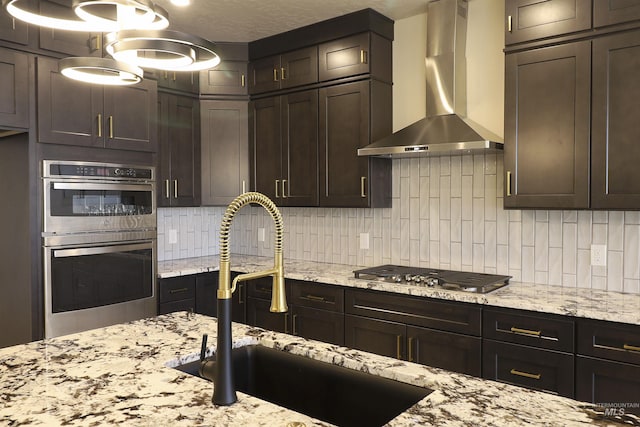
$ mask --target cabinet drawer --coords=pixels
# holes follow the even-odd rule
[[[578,319],[577,330],[577,354],[586,355],[640,365],[640,326],[601,321]]]
[[[184,299],[186,300],[170,301],[172,302],[163,303],[159,305],[158,314],[165,314],[180,311],[187,311],[194,312],[195,308],[195,301],[192,299]]]
[[[336,312],[344,312],[344,290],[336,286],[330,286],[309,282],[305,282],[291,281],[291,304],[296,305],[321,309]]]
[[[305,338],[343,346],[344,344],[344,316],[340,313],[299,306],[292,306],[290,311],[292,318],[292,326],[291,328],[293,335],[299,336]]]
[[[405,323],[411,325],[420,326],[477,336],[481,335],[481,307],[469,304],[430,300],[425,298],[408,297],[374,291],[353,290],[347,289],[345,293],[345,312],[352,314]]]
[[[574,322],[563,317],[554,317],[513,310],[484,309],[483,337],[503,341],[559,351],[574,352]]]
[[[574,354],[569,354],[489,340],[483,340],[483,377],[489,379],[525,387],[552,392],[567,397],[574,397]]]
[[[195,276],[182,276],[173,278],[161,279],[159,282],[159,302],[162,303],[187,299],[195,301]]]
[[[599,404],[606,408],[606,404],[617,404],[616,408],[624,408],[625,413],[634,413],[640,415],[640,409],[638,399],[640,395],[640,366],[580,356],[576,356],[576,399],[583,401]]]

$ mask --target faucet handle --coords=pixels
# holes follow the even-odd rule
[[[202,361],[205,359],[207,346],[208,334],[203,334],[202,342],[201,346],[200,357],[200,361]]]

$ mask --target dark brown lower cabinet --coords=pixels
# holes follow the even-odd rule
[[[248,297],[247,314],[247,324],[259,327],[276,332],[289,333],[288,321],[289,313],[276,313],[270,312],[270,300]]]
[[[293,306],[290,308],[291,318],[291,331],[293,335],[338,345],[344,345],[344,314],[300,306]]]
[[[613,408],[617,410],[616,414],[622,415],[619,410],[623,408],[625,413],[631,413],[640,415],[640,366],[631,364],[577,355],[576,360],[576,399],[598,404],[605,408]]]
[[[406,355],[405,345],[406,337],[406,325],[398,322],[363,317],[352,315],[345,315],[345,344],[347,347],[404,360]]]
[[[217,317],[217,293],[219,276],[218,272],[211,272],[196,275],[195,310],[196,313]],[[236,290],[232,296],[232,322],[246,323],[246,301],[247,299],[245,283],[239,283]],[[231,280],[239,273],[231,272]]]
[[[489,379],[512,384],[528,388],[551,392],[563,396],[573,398],[574,394],[574,354],[559,352],[485,339],[483,343],[483,377]]]
[[[160,279],[158,282],[158,314],[165,314],[177,311],[189,311],[193,312],[195,309],[195,302],[196,282],[195,275],[182,276]]]
[[[481,356],[482,342],[481,337],[473,337],[460,334],[416,327],[407,326],[407,357],[408,361],[480,377],[482,372]]]

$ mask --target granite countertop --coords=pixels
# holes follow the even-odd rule
[[[236,404],[218,408],[211,403],[212,384],[170,367],[197,359],[202,334],[206,332],[215,343],[216,318],[180,312],[37,342],[0,349],[0,425],[56,425],[199,426],[245,426],[252,425],[285,426],[294,421],[310,426],[325,426],[329,424],[241,393]],[[496,426],[547,425],[551,426],[612,425],[613,420],[603,418],[594,406],[569,399],[433,368],[242,325],[233,324],[234,346],[258,344],[428,388],[435,391],[391,421],[389,426],[432,425],[473,426],[487,425]]]
[[[375,282],[354,278],[353,271],[364,267],[285,259],[285,276],[291,279],[368,289],[486,305],[519,309],[640,325],[640,295],[581,288],[572,288],[511,281],[509,285],[487,294],[477,294],[410,285],[381,282]],[[163,278],[214,271],[218,269],[218,256],[210,256],[158,262],[158,276]],[[264,257],[237,255],[231,254],[231,267],[232,271],[247,272],[256,271],[272,267],[272,258]]]

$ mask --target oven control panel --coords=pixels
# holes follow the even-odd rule
[[[84,162],[45,161],[43,173],[43,177],[74,178],[105,178],[147,180],[154,180],[154,168],[151,166],[135,166],[98,163]]]

